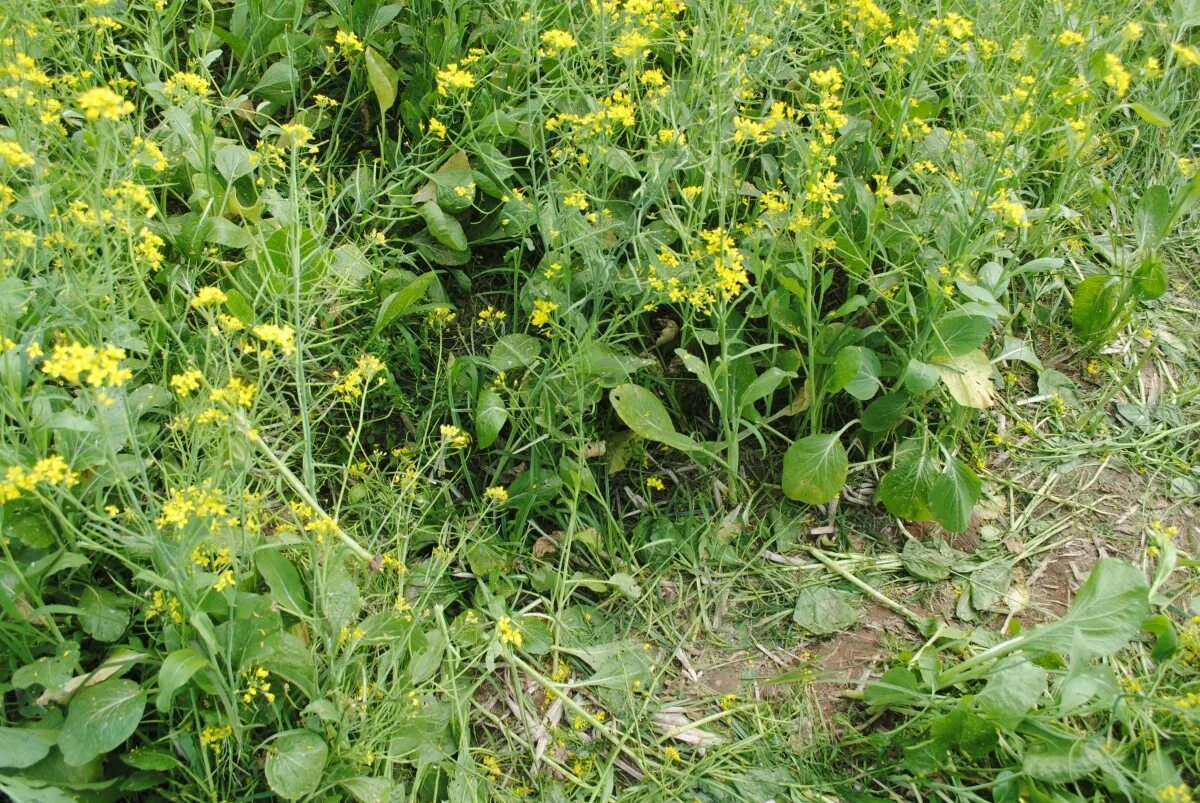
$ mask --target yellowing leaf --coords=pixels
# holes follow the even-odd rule
[[[953,399],[963,406],[978,409],[985,409],[993,404],[994,389],[991,378],[992,367],[987,356],[983,351],[976,349],[942,363],[935,364],[939,375]]]

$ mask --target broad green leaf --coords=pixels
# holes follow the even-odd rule
[[[1152,660],[1159,662],[1165,661],[1177,652],[1179,643],[1174,623],[1167,615],[1161,613],[1149,617],[1142,622],[1141,629],[1154,635],[1156,639],[1151,655]]]
[[[176,694],[191,678],[194,674],[208,666],[208,660],[189,646],[170,653],[163,662],[158,674],[158,693],[155,704],[160,713],[168,711]]]
[[[858,364],[854,375],[845,385],[845,390],[848,394],[861,401],[869,400],[878,392],[881,387],[879,380],[880,366],[879,360],[873,351],[864,347],[850,347],[847,351],[853,348],[858,354]]]
[[[1026,752],[1022,762],[1022,770],[1032,778],[1054,784],[1063,784],[1078,780],[1097,770],[1104,762],[1104,750],[1089,739],[1080,738],[1055,745],[1039,742],[1032,744]]]
[[[996,728],[976,713],[968,699],[960,699],[958,705],[948,713],[933,719],[929,726],[933,749],[943,755],[955,748],[974,758],[980,758],[992,750],[998,741]]]
[[[642,589],[633,576],[624,572],[614,573],[607,581],[614,586],[630,600],[636,602],[642,597]]]
[[[1052,653],[1066,654],[1071,647],[1074,634],[1079,633],[1083,638],[1082,644],[1090,656],[1105,657],[1123,648],[1137,633],[1149,609],[1148,586],[1142,571],[1121,559],[1105,558],[1098,561],[1079,590],[1069,611],[1059,620],[1039,626],[1023,638],[1021,647],[1030,655],[1040,655]]]
[[[487,363],[496,371],[507,371],[519,367],[527,368],[532,366],[540,354],[542,343],[538,338],[524,333],[516,333],[503,336],[492,346]]]
[[[938,374],[953,399],[962,406],[977,409],[985,409],[993,403],[994,390],[991,379],[992,367],[985,353],[979,350],[975,350],[937,365]]]
[[[915,394],[919,394],[929,390],[937,383],[939,375],[937,367],[916,359],[910,359],[900,382],[910,391]]]
[[[1014,730],[1024,717],[1036,707],[1047,686],[1047,671],[1022,658],[1017,658],[1002,663],[993,670],[984,689],[976,697],[977,708],[982,715],[1001,728],[1010,731]]]
[[[318,612],[335,633],[359,616],[361,607],[361,598],[356,584],[346,568],[343,560],[332,558],[325,569],[324,583],[319,586],[320,592]]]
[[[934,582],[946,579],[950,576],[952,567],[963,557],[962,553],[949,547],[944,541],[937,539],[932,542],[934,546],[927,546],[913,538],[906,542],[901,554],[901,563],[912,576],[925,581]]]
[[[928,503],[929,492],[935,478],[935,467],[932,460],[921,453],[901,460],[882,477],[875,496],[893,516],[910,521],[927,521],[934,517]]]
[[[1169,233],[1172,220],[1172,205],[1169,191],[1163,185],[1153,185],[1144,192],[1135,210],[1134,227],[1139,246],[1144,249],[1151,249],[1157,247]]]
[[[320,784],[328,754],[328,749],[323,739],[314,732],[306,730],[292,730],[281,734],[269,745],[264,769],[268,784],[275,793],[285,800],[296,800],[313,793]]]
[[[864,411],[861,420],[862,427],[866,432],[877,433],[885,432],[891,429],[899,422],[907,408],[910,398],[909,394],[904,391],[895,391],[876,398],[867,407]]]
[[[78,617],[81,628],[93,638],[103,642],[113,642],[120,638],[130,621],[130,613],[121,597],[107,589],[90,586],[85,588],[78,603],[79,611]]]
[[[425,294],[436,278],[436,273],[428,272],[417,277],[402,288],[388,295],[380,305],[373,331],[373,335],[379,333],[400,315],[415,305]]]
[[[988,611],[1002,599],[1007,591],[1012,581],[1012,567],[1000,559],[981,566],[971,572],[970,581],[970,603],[976,611]]]
[[[797,595],[792,621],[809,633],[815,635],[827,635],[842,631],[854,625],[858,620],[859,611],[851,602],[856,595],[826,586],[816,586],[801,590]]]
[[[1072,308],[1072,327],[1076,336],[1086,343],[1101,344],[1110,336],[1122,317],[1127,282],[1116,276],[1097,275],[1088,277],[1074,288],[1074,300]]]
[[[385,112],[394,104],[397,94],[399,74],[386,60],[371,47],[366,46],[364,59],[367,71],[368,82],[377,100],[381,115]]]
[[[448,248],[458,252],[469,252],[469,244],[465,233],[461,225],[456,219],[445,213],[436,202],[430,201],[420,205],[420,212],[428,227],[430,233],[439,242]]]
[[[445,649],[445,639],[440,629],[433,628],[425,632],[413,629],[414,637],[419,643],[410,643],[410,655],[409,670],[410,682],[415,685],[430,679],[435,675],[441,664]]]
[[[1168,284],[1167,268],[1161,258],[1155,253],[1151,252],[1146,255],[1139,264],[1133,276],[1134,289],[1141,300],[1154,300],[1165,294]]]
[[[1004,339],[1004,345],[991,361],[993,363],[1013,361],[1019,361],[1024,362],[1034,367],[1039,371],[1043,370],[1043,364],[1031,347],[1024,341],[1007,335]]]
[[[785,453],[782,474],[782,485],[784,492],[789,498],[809,504],[822,504],[830,501],[839,493],[845,484],[849,465],[848,456],[837,434],[809,435],[794,442]]]
[[[637,371],[655,365],[654,360],[624,353],[605,343],[596,340],[588,339],[577,352],[577,364],[583,377],[592,377],[602,387],[610,388],[630,380]]]
[[[934,328],[935,334],[933,353],[938,358],[962,356],[978,348],[992,328],[993,320],[980,315],[966,315],[959,313],[951,313],[938,321]]]
[[[114,678],[84,689],[72,698],[58,741],[64,760],[71,765],[81,765],[120,746],[136,730],[145,707],[146,697],[140,686],[133,681]]]
[[[745,415],[759,401],[771,395],[788,381],[797,377],[797,373],[793,371],[786,371],[773,366],[767,368],[748,385],[741,394],[739,401],[739,411]]]
[[[480,448],[490,447],[495,441],[508,419],[508,412],[503,399],[495,388],[488,384],[479,394],[476,404],[474,414],[475,433],[477,443]]]
[[[614,387],[609,394],[610,401],[619,418],[632,430],[644,439],[661,443],[683,451],[695,451],[700,447],[693,439],[677,432],[668,412],[659,399],[648,389],[632,383],[626,383]]]
[[[0,726],[0,767],[20,769],[32,766],[46,756],[57,741],[58,732],[48,728],[21,728]]]
[[[929,505],[935,517],[944,528],[952,532],[963,532],[969,525],[971,514],[980,497],[981,489],[981,482],[975,473],[962,461],[956,459],[945,467],[942,473],[932,485],[929,494]]]
[[[263,548],[254,553],[255,566],[270,590],[273,600],[283,609],[300,616],[307,617],[310,613],[305,584],[294,564],[277,549]]]
[[[338,782],[360,803],[390,803],[395,786],[388,778],[363,776],[358,776]],[[398,799],[404,799],[402,793]]]
[[[910,705],[923,699],[926,695],[922,693],[917,679],[913,672],[901,665],[889,669],[876,681],[868,682],[864,691],[863,701],[872,708],[884,708],[895,705]]]

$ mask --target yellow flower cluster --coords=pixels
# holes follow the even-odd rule
[[[502,486],[493,486],[486,489],[483,494],[484,498],[497,504],[503,504],[509,500],[509,492]]]
[[[151,597],[151,601],[145,612],[145,619],[149,621],[160,615],[164,615],[176,624],[183,624],[183,617],[181,607],[177,597],[168,597],[162,590],[155,590]]]
[[[99,120],[116,121],[133,112],[135,107],[132,102],[128,101],[108,87],[96,87],[83,92],[78,98],[78,104],[86,119],[93,121]]]
[[[544,327],[550,322],[552,315],[559,307],[559,303],[544,299],[536,299],[534,302],[534,310],[531,316],[530,321],[533,326],[540,327]]]
[[[0,140],[0,164],[16,169],[28,167],[34,165],[34,159],[32,155],[27,152],[17,143],[5,140]]]
[[[384,363],[373,355],[364,355],[357,360],[354,368],[348,371],[346,375],[333,385],[333,391],[345,401],[350,401],[360,398],[363,394],[364,388],[368,387],[371,379],[385,371]],[[379,380],[381,385],[386,379],[380,375]]]
[[[349,58],[364,51],[364,47],[360,38],[355,33],[339,30],[335,33],[335,43],[340,49],[344,57]]]
[[[18,499],[23,492],[31,492],[39,485],[68,487],[77,483],[78,475],[71,471],[65,459],[56,454],[39,460],[29,470],[19,465],[9,466],[0,477],[0,504]]]
[[[222,305],[228,300],[226,294],[219,288],[214,286],[205,286],[198,289],[195,294],[189,302],[189,306],[195,308],[199,308]]]
[[[691,249],[688,253],[690,272],[678,254],[664,246],[657,253],[657,264],[648,266],[647,283],[654,291],[665,294],[669,302],[679,304],[691,304],[706,314],[710,314],[718,300],[734,301],[749,284],[749,277],[745,265],[745,259],[733,237],[723,227],[699,232],[702,246]]]
[[[516,624],[512,621],[510,617],[505,616],[498,619],[496,631],[501,644],[509,644],[520,649],[523,645],[523,635]]]
[[[1007,193],[1001,193],[989,205],[989,209],[997,214],[1005,224],[1016,228],[1028,228],[1032,225],[1028,218],[1026,208],[1020,201],[1010,198]]]
[[[272,685],[268,682],[269,672],[264,667],[252,668],[245,673],[247,685],[242,697],[243,704],[249,704],[257,697],[261,695],[267,702],[275,702],[275,695],[270,690]]]
[[[165,259],[163,251],[166,242],[159,236],[146,227],[142,227],[139,233],[139,239],[133,246],[134,255],[138,260],[153,272],[159,271]]]
[[[163,93],[172,103],[181,104],[185,101],[192,98],[204,98],[208,93],[210,88],[208,80],[194,73],[181,71],[175,73],[163,83]]]
[[[469,446],[471,441],[470,435],[455,425],[441,425],[439,431],[442,442],[450,448],[459,449],[465,448]]]
[[[295,338],[295,330],[289,325],[261,324],[254,327],[251,331],[253,335],[266,344],[276,347],[286,356],[291,356],[296,353]],[[260,352],[266,358],[270,358],[273,354],[270,349],[264,349]]]
[[[554,57],[558,56],[561,51],[576,46],[576,40],[572,34],[566,31],[556,29],[552,29],[542,33],[541,40],[543,46],[539,53],[543,57],[547,56]]]
[[[437,93],[443,97],[450,94],[471,89],[475,83],[475,77],[468,71],[462,70],[457,63],[451,63],[444,69],[438,71],[436,76],[437,84]]]
[[[194,518],[225,517],[229,512],[221,489],[206,486],[202,487],[190,485],[182,489],[171,489],[156,519],[157,526],[164,529],[172,528],[180,531]]]
[[[120,363],[126,356],[125,350],[108,344],[98,348],[88,345],[67,341],[56,345],[51,354],[41,366],[41,371],[50,377],[74,385],[86,384],[95,387],[116,387],[122,385],[132,377],[131,369],[121,367]]]
[[[210,749],[215,754],[219,755],[221,750],[221,743],[232,735],[232,727],[227,724],[223,726],[207,726],[202,729],[199,736],[201,745]]]

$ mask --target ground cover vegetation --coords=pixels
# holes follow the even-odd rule
[[[0,58],[0,789],[10,800],[686,800],[1189,801],[1200,778],[1200,537],[1199,4],[1175,2],[914,0],[75,0],[1,0]]]

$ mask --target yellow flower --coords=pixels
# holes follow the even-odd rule
[[[207,726],[202,729],[200,735],[200,742],[202,746],[211,749],[213,753],[219,755],[221,750],[221,743],[226,739],[230,737],[232,733],[232,727],[229,725],[219,727],[215,726]]]
[[[428,124],[428,131],[439,140],[443,140],[446,138],[448,131],[446,126],[435,117],[430,117]]]
[[[364,48],[362,41],[355,33],[339,30],[335,35],[335,42],[339,47],[343,55],[348,58],[363,52]]]
[[[556,29],[552,29],[543,33],[541,37],[541,41],[544,47],[539,53],[544,56],[557,56],[561,51],[576,45],[576,41],[572,34],[566,31]]]
[[[682,758],[680,751],[675,746],[667,746],[664,750],[664,756],[667,761],[674,763],[681,762]]]
[[[1172,50],[1182,63],[1194,66],[1200,65],[1200,52],[1194,47],[1177,43],[1172,43]]]
[[[194,369],[190,369],[181,373],[173,375],[170,380],[170,384],[175,393],[181,397],[186,397],[200,388],[203,377],[203,374],[198,370]]]
[[[534,302],[534,311],[531,317],[531,321],[532,325],[540,327],[546,326],[549,323],[551,316],[559,307],[558,303],[545,299],[536,299]]]
[[[97,87],[86,91],[78,97],[78,104],[85,117],[90,121],[101,120],[116,121],[134,111],[134,104],[107,87]]]
[[[256,326],[251,330],[255,337],[264,342],[277,347],[286,355],[290,356],[296,354],[295,339],[295,330],[289,325],[261,324]]]
[[[132,377],[132,370],[120,367],[120,362],[127,355],[123,349],[110,345],[99,348],[72,342],[58,343],[50,356],[41,366],[42,372],[54,379],[59,379],[69,384],[87,384],[93,387],[114,387],[122,385]]]
[[[198,289],[196,293],[190,301],[189,305],[194,308],[198,308],[221,305],[227,301],[227,296],[220,288],[213,286],[205,286]]]
[[[288,123],[280,126],[283,136],[281,141],[281,145],[286,148],[295,149],[299,149],[308,145],[312,140],[314,136],[313,132],[306,125],[295,123]]]
[[[33,156],[28,153],[15,142],[0,140],[0,162],[10,167],[18,169],[26,167],[32,166],[34,162]]]
[[[508,501],[509,495],[506,489],[501,486],[493,486],[486,489],[483,494],[484,498],[497,504],[503,504]]]
[[[188,72],[176,72],[164,82],[163,93],[171,102],[179,104],[191,97],[200,98],[205,97],[209,91],[209,84],[207,79],[194,73]]]
[[[509,617],[505,616],[500,618],[497,624],[497,632],[501,644],[510,644],[517,648],[523,647],[523,635],[515,623]]]
[[[665,485],[661,478],[657,476],[651,476],[646,479],[646,485],[649,490],[660,491],[665,491]]]
[[[1061,45],[1071,47],[1082,45],[1086,42],[1086,38],[1081,34],[1072,30],[1064,30],[1057,36],[1057,42]]]
[[[475,83],[474,76],[469,72],[460,69],[457,63],[453,63],[437,73],[437,93],[442,96],[446,96],[451,93],[472,88]]]
[[[470,435],[455,425],[441,425],[439,431],[442,442],[451,448],[465,448],[470,445],[471,440]]]
[[[1107,53],[1104,57],[1104,83],[1114,89],[1117,96],[1121,97],[1128,91],[1131,80],[1131,75],[1124,67],[1118,54]]]

